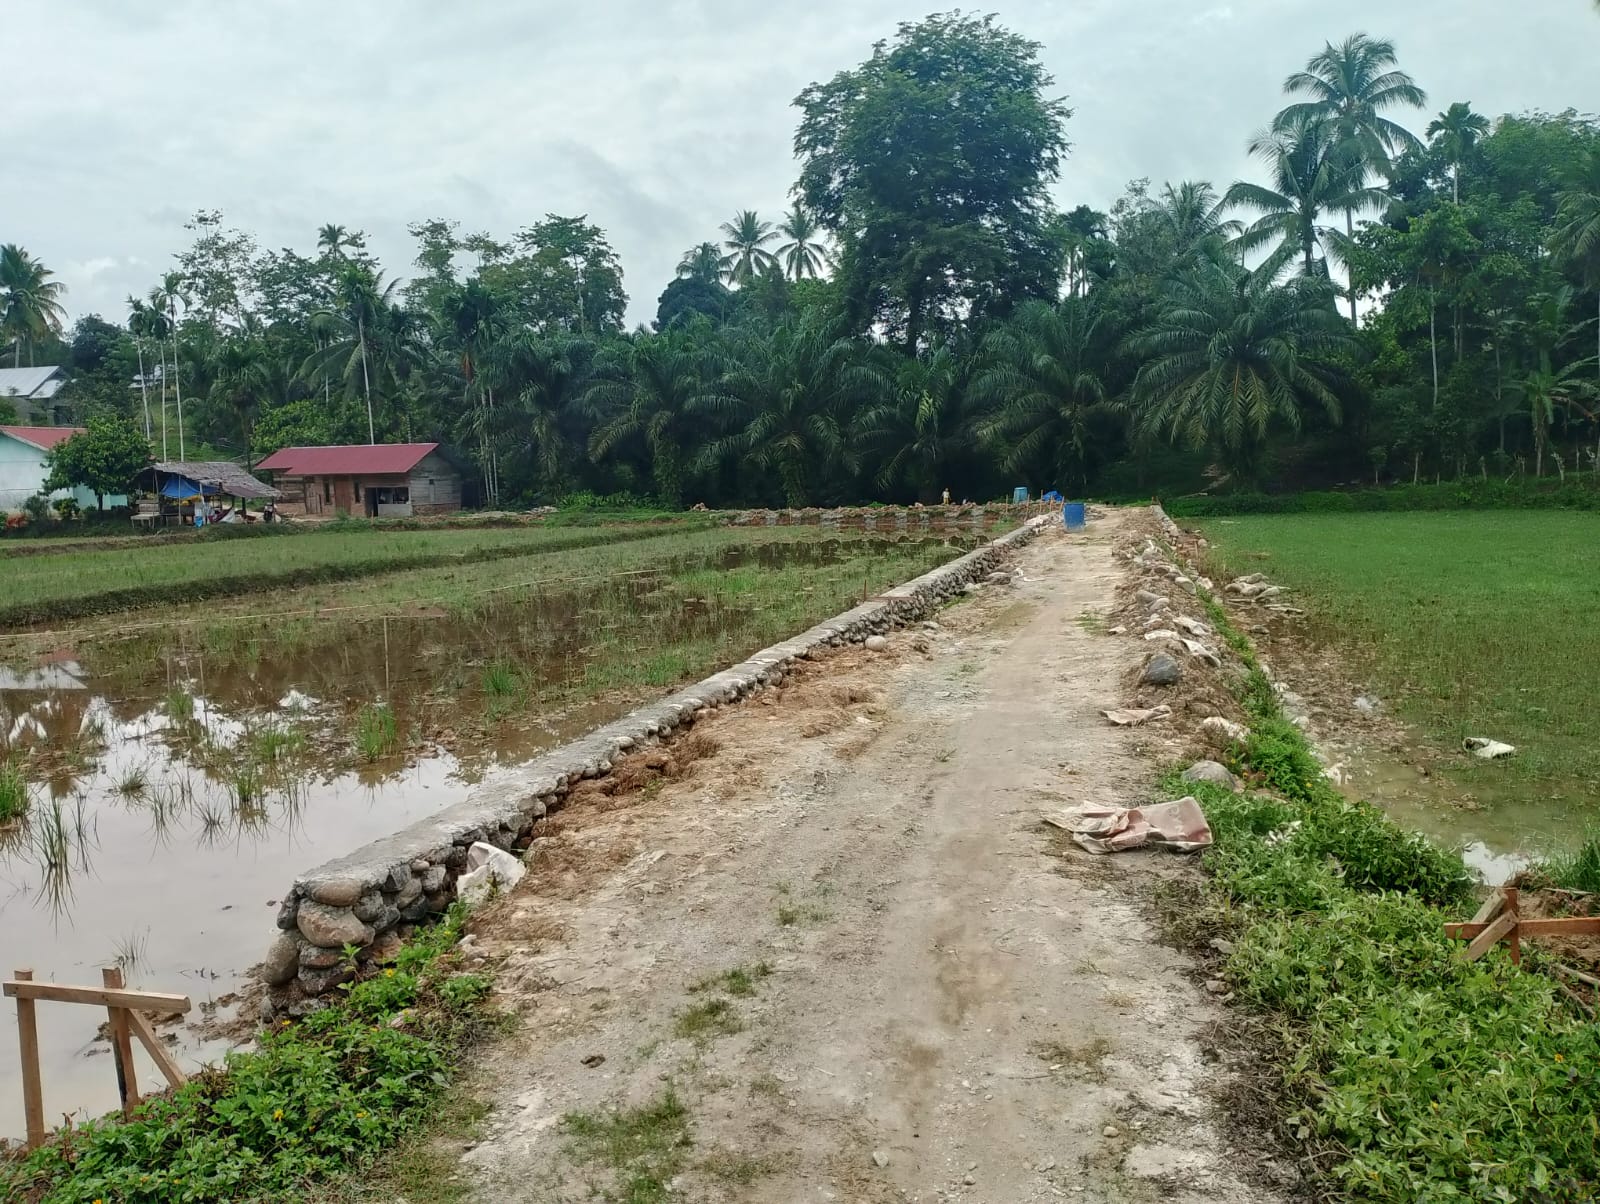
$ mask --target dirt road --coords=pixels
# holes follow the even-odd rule
[[[1270,1201],[1275,1195],[1232,1176],[1255,1168],[1254,1156],[1230,1150],[1216,1127],[1214,1092],[1224,1074],[1204,1036],[1221,1011],[1154,932],[1141,901],[1158,878],[1180,871],[1162,854],[1093,859],[1064,845],[1037,821],[1041,810],[1081,800],[1142,801],[1156,768],[1136,733],[1111,729],[1097,712],[1116,703],[1139,648],[1098,634],[1089,613],[1109,611],[1122,570],[1112,547],[1139,518],[1116,512],[1079,537],[1051,530],[1018,557],[1024,579],[942,613],[938,630],[898,633],[884,654],[851,649],[793,676],[781,691],[713,716],[632,789],[575,802],[535,847],[528,880],[478,922],[480,947],[503,961],[501,984],[520,1016],[516,1034],[494,1046],[470,1086],[494,1102],[480,1141],[462,1159],[482,1201],[1043,1201]]]

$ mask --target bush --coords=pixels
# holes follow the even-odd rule
[[[48,498],[43,494],[35,493],[26,499],[22,505],[22,509],[29,521],[35,524],[42,524],[48,519],[51,511],[51,504]]]
[[[1314,491],[1277,495],[1246,492],[1173,498],[1162,505],[1173,518],[1199,518],[1255,514],[1334,513],[1362,511],[1433,511],[1467,509],[1600,509],[1600,489],[1593,480],[1498,480],[1466,479],[1457,482],[1395,486],[1344,491]]]
[[[70,521],[78,518],[81,513],[81,508],[75,498],[69,496],[55,500],[51,505],[58,518],[63,521]]]
[[[481,1005],[489,981],[481,975],[451,975],[438,959],[458,940],[465,912],[459,907],[403,950],[395,966],[351,986],[344,1003],[264,1034],[254,1051],[229,1055],[223,1068],[203,1071],[174,1092],[142,1103],[131,1119],[109,1118],[78,1126],[20,1161],[0,1164],[0,1196],[48,1204],[100,1200],[131,1204],[177,1204],[190,1201],[303,1199],[309,1183],[360,1168],[400,1135],[422,1123],[447,1080],[453,1056],[485,1023]]]
[[[1204,857],[1213,915],[1235,933],[1224,973],[1239,999],[1276,1015],[1291,1130],[1327,1180],[1312,1186],[1316,1193],[1399,1204],[1425,1200],[1592,1201],[1600,1198],[1600,1153],[1592,1121],[1600,1105],[1600,1082],[1590,1072],[1600,1054],[1600,1028],[1573,1011],[1550,977],[1517,969],[1502,951],[1468,964],[1441,928],[1469,908],[1470,880],[1459,857],[1398,826],[1374,806],[1347,800],[1324,778],[1301,731],[1283,720],[1269,683],[1244,645],[1249,673],[1240,691],[1253,731],[1236,764],[1252,783],[1269,786],[1282,797],[1239,795],[1200,783],[1167,782],[1200,798],[1216,841]],[[1600,880],[1600,844],[1591,844],[1549,872],[1572,881]],[[1243,641],[1215,606],[1219,627],[1237,648]],[[1537,967],[1542,952],[1527,948],[1528,966]]]

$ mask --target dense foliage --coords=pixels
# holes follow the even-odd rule
[[[1451,1200],[1589,1201],[1600,1197],[1600,1164],[1592,1133],[1600,1095],[1586,1069],[1600,1053],[1600,1028],[1570,1004],[1552,977],[1515,968],[1503,949],[1469,964],[1441,927],[1471,910],[1462,860],[1401,828],[1370,804],[1348,802],[1324,777],[1301,732],[1280,715],[1273,692],[1237,631],[1223,629],[1252,668],[1242,697],[1253,723],[1248,746],[1236,748],[1231,763],[1251,784],[1242,796],[1201,783],[1168,782],[1172,790],[1197,793],[1213,829],[1216,845],[1204,857],[1210,879],[1205,920],[1230,930],[1225,975],[1239,1002],[1269,1011],[1278,1021],[1267,1040],[1281,1042],[1279,1087],[1291,1110],[1286,1133],[1344,1199],[1405,1203]]]
[[[376,262],[359,230],[325,224],[311,253],[262,247],[214,211],[194,215],[189,245],[119,326],[91,314],[63,335],[60,285],[18,245],[0,246],[0,334],[10,363],[64,363],[78,417],[109,410],[130,418],[170,458],[200,445],[247,460],[292,443],[438,439],[475,466],[469,500],[507,507],[583,491],[651,495],[667,505],[804,504],[1002,496],[1015,484],[1115,495],[1539,476],[1600,471],[1600,124],[1571,112],[1486,117],[1459,100],[1429,118],[1424,89],[1401,69],[1394,45],[1362,34],[1326,46],[1285,80],[1286,106],[1250,138],[1260,177],[1231,183],[1134,181],[1108,212],[1059,204],[1070,116],[1032,41],[988,19],[955,12],[904,25],[861,63],[799,93],[794,207],[777,222],[745,208],[708,230],[661,288],[653,327],[626,331],[623,269],[604,232],[581,215],[550,215],[505,235],[463,232],[448,219],[415,223],[416,258],[399,270]]]

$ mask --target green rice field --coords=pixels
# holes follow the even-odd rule
[[[1305,628],[1311,639],[1336,646],[1354,671],[1370,680],[1393,709],[1443,748],[1456,749],[1466,736],[1487,736],[1515,744],[1518,756],[1493,767],[1495,776],[1575,801],[1600,789],[1600,747],[1594,700],[1595,678],[1600,669],[1600,515],[1585,512],[1428,512],[1424,513],[1260,516],[1209,520],[1198,524],[1214,545],[1212,567],[1218,577],[1259,571],[1296,591],[1295,603],[1311,612]]]

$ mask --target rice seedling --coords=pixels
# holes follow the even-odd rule
[[[10,823],[21,818],[28,810],[30,795],[27,779],[21,768],[14,761],[0,761],[0,824]]]
[[[394,711],[386,702],[366,704],[358,714],[356,734],[356,747],[364,761],[373,762],[395,751],[398,744],[398,726]]]
[[[523,685],[521,675],[514,666],[503,660],[496,660],[486,667],[482,676],[482,685],[485,694],[494,699],[507,699],[522,693]]]

